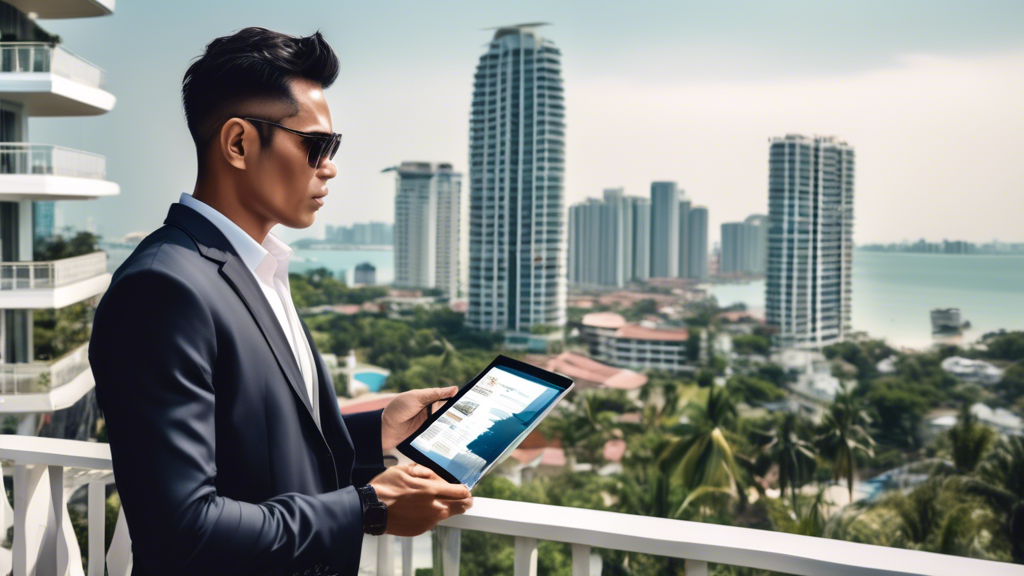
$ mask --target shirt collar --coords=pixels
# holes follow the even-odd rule
[[[293,250],[270,231],[261,245],[235,223],[216,209],[186,193],[181,193],[180,203],[192,208],[208,219],[224,234],[246,266],[252,273],[265,280],[275,276],[282,279],[287,285],[288,261]]]

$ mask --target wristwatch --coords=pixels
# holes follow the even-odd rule
[[[362,506],[363,532],[372,535],[380,535],[384,534],[387,524],[387,505],[380,501],[377,497],[375,489],[370,485],[356,487]]]

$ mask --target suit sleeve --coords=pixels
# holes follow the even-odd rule
[[[353,484],[357,486],[364,485],[371,479],[385,470],[383,462],[382,441],[382,417],[383,409],[374,411],[344,415],[343,419],[353,441],[355,453],[355,458],[352,475]]]
[[[356,571],[362,540],[361,504],[353,486],[319,495],[284,494],[256,504],[219,496],[216,489],[215,394],[212,377],[217,355],[217,335],[210,309],[190,285],[169,273],[150,269],[124,275],[112,286],[97,309],[89,353],[96,384],[97,399],[105,417],[116,481],[138,564],[144,564],[148,573],[164,575],[288,574],[316,567],[316,572]]]

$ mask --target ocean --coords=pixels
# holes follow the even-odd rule
[[[913,254],[876,252],[856,250],[854,254],[852,320],[854,330],[866,331],[871,337],[886,339],[891,345],[922,349],[934,343],[931,333],[930,309],[958,307],[971,326],[962,336],[962,342],[971,342],[987,332],[1001,329],[1024,330],[1024,256]],[[376,267],[377,283],[390,283],[394,277],[394,253],[390,250],[296,250],[295,255],[301,259],[291,262],[291,272],[301,272],[318,267],[326,267],[337,275],[340,270],[347,270],[350,283],[356,265],[368,261]],[[741,284],[712,285],[711,292],[722,306],[742,301],[752,310],[764,311],[765,284],[764,280]],[[126,249],[109,249],[110,271],[115,270],[131,252]]]
[[[934,308],[960,308],[963,319],[972,323],[957,342],[967,343],[978,339],[985,333],[1001,329],[1024,330],[1024,255],[958,255],[890,253],[855,250],[852,280],[852,326],[855,331],[866,331],[872,338],[884,338],[891,345],[924,350],[936,341],[931,336],[930,310]],[[715,285],[710,290],[722,306],[742,302],[752,309],[763,312],[765,299],[765,280],[741,284]]]

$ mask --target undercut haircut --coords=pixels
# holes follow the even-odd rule
[[[189,66],[182,81],[182,99],[186,121],[196,147],[200,176],[205,172],[207,153],[225,121],[233,117],[251,115],[259,118],[258,110],[265,110],[268,104],[285,105],[290,112],[276,118],[263,118],[276,122],[300,112],[299,105],[290,88],[291,81],[301,78],[318,83],[325,89],[335,82],[339,72],[338,57],[319,32],[307,37],[295,37],[260,27],[247,27],[229,36],[216,38],[207,45],[204,53]],[[267,126],[257,122],[256,129],[262,146],[270,145],[273,131]]]

